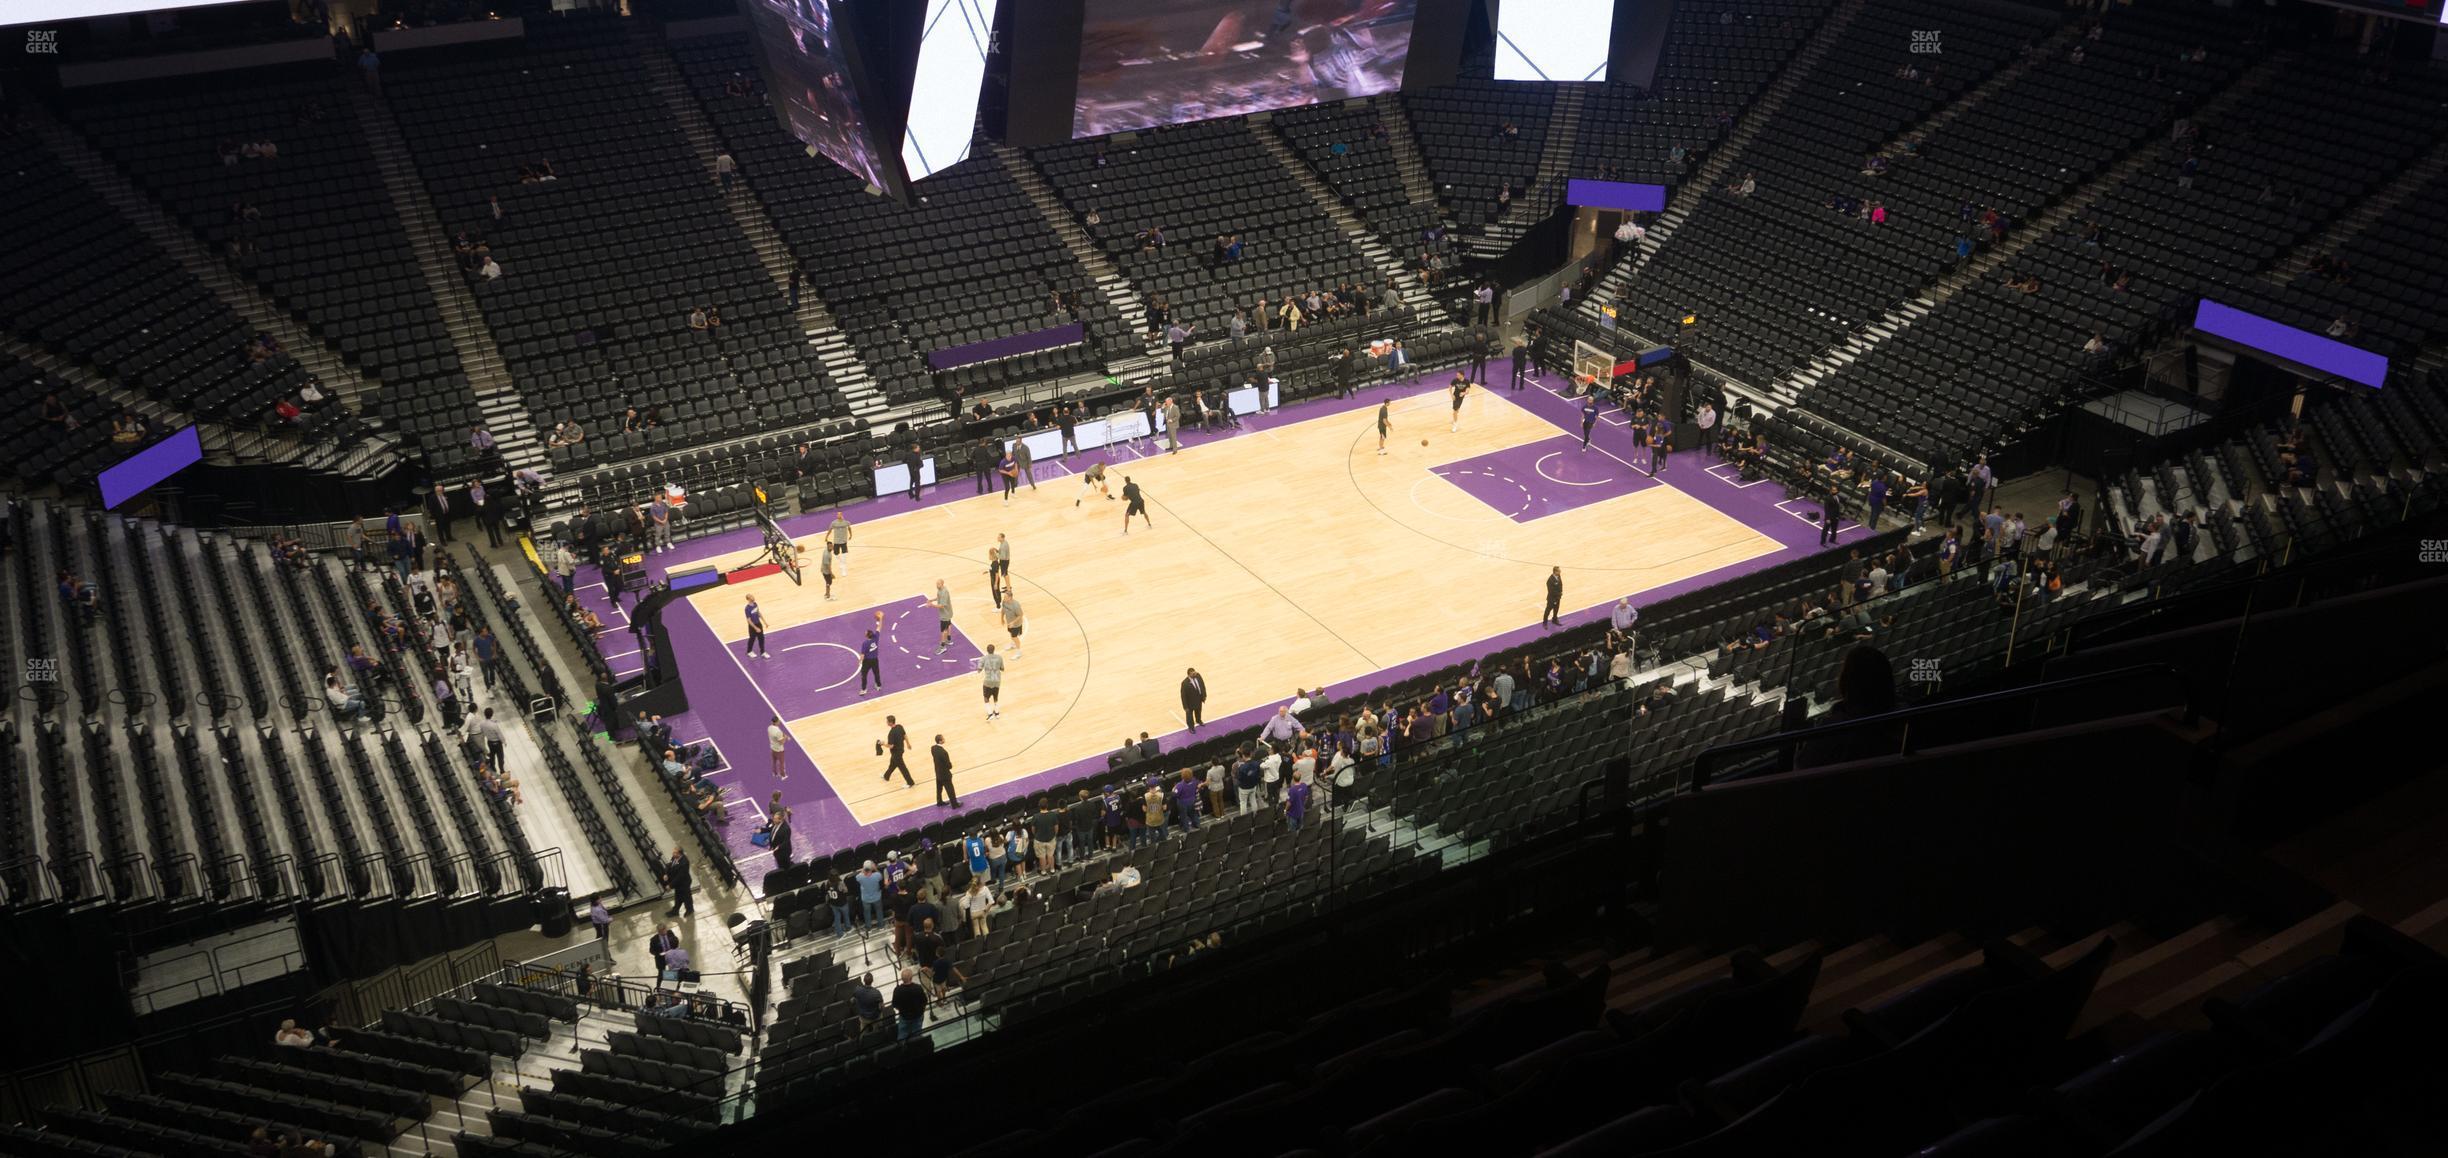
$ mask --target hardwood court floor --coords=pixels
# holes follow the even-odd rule
[[[1331,686],[1537,622],[1549,566],[1563,565],[1566,610],[1591,607],[1782,549],[1776,541],[1663,484],[1520,522],[1431,469],[1508,451],[1555,484],[1547,466],[1631,470],[1596,451],[1566,461],[1529,445],[1558,438],[1557,428],[1490,391],[1473,392],[1459,434],[1447,433],[1448,396],[1436,390],[1394,401],[1394,438],[1386,456],[1375,454],[1374,406],[1141,459],[1122,449],[1109,471],[1116,501],[1080,496],[1078,478],[1057,463],[1038,464],[1039,488],[954,502],[858,525],[848,571],[829,604],[813,571],[801,587],[779,576],[705,591],[692,600],[736,658],[744,633],[742,589],[758,596],[771,631],[931,594],[937,577],[950,581],[958,628],[976,646],[1009,644],[988,602],[984,559],[998,532],[1011,539],[1014,576],[1027,619],[1023,654],[1008,664],[998,722],[986,722],[974,673],[870,697],[785,722],[861,825],[933,805],[926,745],[942,732],[964,794],[1111,751],[1143,731],[1162,737],[1182,729],[1177,686],[1189,666],[1205,675],[1210,719],[1284,700],[1298,687]],[[838,647],[741,664],[772,701],[784,679],[829,684],[855,669]],[[890,712],[911,731],[915,787],[879,781],[885,761],[874,752]],[[1123,475],[1145,488],[1155,526],[1121,532]],[[901,634],[932,637],[932,626],[913,616]],[[727,570],[754,555],[743,551],[715,561]]]

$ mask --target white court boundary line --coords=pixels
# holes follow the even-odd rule
[[[837,648],[851,655],[854,662],[854,669],[851,674],[828,684],[808,689],[812,692],[821,692],[844,685],[857,677],[862,658],[859,654],[846,645],[830,641],[820,640],[801,644],[786,646],[785,653],[796,650],[813,647],[828,647]]]
[[[1590,482],[1575,482],[1558,478],[1545,471],[1545,462],[1562,454],[1560,450],[1541,457],[1534,464],[1534,468],[1541,477],[1560,485],[1583,487],[1612,485],[1620,481],[1610,476],[1609,478]]]
[[[1776,509],[1816,529],[1823,528],[1822,522],[1803,513],[1790,509],[1790,505],[1801,500],[1788,499],[1775,504]],[[1859,529],[1862,525],[1857,522],[1847,523],[1839,514],[1836,529],[1838,535],[1848,530]]]
[[[1739,482],[1739,469],[1730,464],[1720,463],[1704,468],[1702,472],[1736,489],[1746,489],[1766,484],[1775,480],[1767,478],[1757,479],[1748,483]],[[1734,472],[1734,478],[1717,472],[1730,471]]]

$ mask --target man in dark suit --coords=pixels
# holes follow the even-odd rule
[[[662,970],[665,951],[680,945],[680,940],[677,934],[670,926],[666,925],[649,938],[648,949],[652,963],[648,972],[652,976],[659,976]]]
[[[1516,339],[1511,355],[1511,365],[1510,384],[1512,389],[1516,391],[1523,389],[1526,381],[1529,353],[1528,338]]]
[[[952,778],[952,763],[942,735],[936,733],[931,750],[937,806],[957,808],[961,806]]]
[[[1484,384],[1486,367],[1492,350],[1493,339],[1488,330],[1483,326],[1474,330],[1469,340],[1468,353],[1470,361],[1469,380],[1476,384]]]
[[[1180,686],[1180,696],[1188,728],[1195,732],[1203,723],[1203,704],[1207,694],[1202,677],[1194,668],[1190,668]]]
[[[776,815],[770,837],[770,845],[778,869],[789,869],[792,865],[793,856],[790,808],[783,808]]]
[[[1159,742],[1151,738],[1148,733],[1142,732],[1139,736],[1137,747],[1142,762],[1153,760],[1159,756],[1161,751]]]
[[[1842,503],[1840,492],[1832,483],[1822,494],[1819,501],[1821,512],[1821,532],[1819,542],[1821,546],[1833,544],[1837,538],[1837,528],[1841,517]]]
[[[456,512],[446,486],[438,484],[429,489],[425,503],[435,540],[444,543],[450,542],[450,524]]]
[[[693,915],[693,879],[691,865],[683,849],[675,847],[670,860],[665,867],[665,881],[673,896],[673,907],[666,915]]]

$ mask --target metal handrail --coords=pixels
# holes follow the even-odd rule
[[[0,863],[0,880],[6,880],[11,874],[11,870],[22,870],[30,866],[33,871],[25,877],[31,887],[31,895],[22,898],[11,897],[12,904],[58,898],[57,880],[48,863],[30,853]]]
[[[441,875],[447,875],[453,884],[443,896],[450,899],[456,899],[470,889],[470,883],[479,880],[474,853],[464,851],[450,855],[440,863]],[[439,876],[437,876],[437,891],[439,891]]]
[[[2042,696],[2097,685],[2146,678],[2164,678],[2173,684],[2183,700],[2187,724],[2198,719],[2198,704],[2189,680],[2172,664],[2155,662],[1911,707],[1867,717],[1713,746],[1695,757],[1690,791],[1697,792],[1707,789],[1715,769],[1740,757],[1773,751],[1789,757],[1787,749],[1828,739],[1887,729],[1899,730],[1895,754],[1913,753],[1911,726],[1913,721],[2021,700],[2035,701]],[[1790,770],[1785,760],[1779,760],[1778,772]]]
[[[399,896],[398,881],[391,877],[391,868],[384,854],[375,852],[361,852],[347,859],[346,864],[352,879],[363,880],[368,890],[362,899],[378,899]],[[386,871],[384,877],[378,878],[370,866],[381,867]],[[374,889],[379,879],[384,884],[382,892],[377,894]]]
[[[342,856],[335,852],[325,852],[316,855],[304,863],[309,891],[317,899],[324,899],[335,895],[344,898],[349,895],[345,875],[335,883],[326,869],[327,865],[338,866]]]

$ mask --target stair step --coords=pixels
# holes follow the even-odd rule
[[[1829,1023],[1846,1009],[1859,1004],[1861,998],[1882,990],[1890,978],[1949,957],[1961,955],[1966,947],[1962,938],[1950,934],[1923,942],[1853,970],[1834,986],[1826,983],[1824,970],[1822,984],[1814,992],[1803,1018],[1804,1025],[1817,1026]]]

